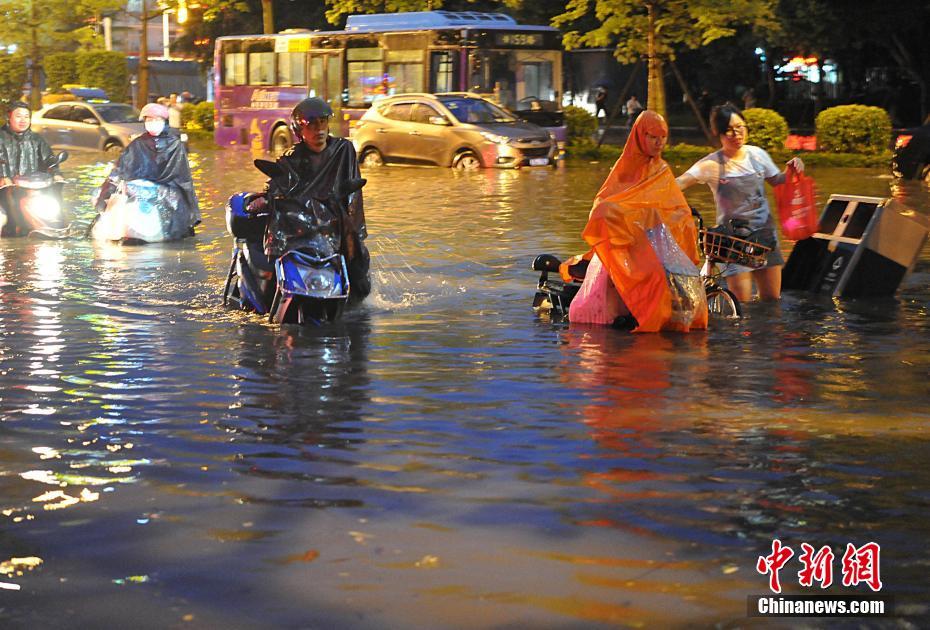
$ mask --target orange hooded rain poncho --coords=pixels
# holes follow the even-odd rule
[[[670,260],[675,258],[674,246],[656,236],[662,225],[686,257],[696,266],[699,262],[696,228],[689,207],[668,165],[660,156],[650,157],[647,152],[646,135],[668,137],[668,127],[661,115],[647,109],[639,115],[631,130],[623,151],[597,195],[587,224],[582,235],[609,273],[609,277],[624,303],[638,323],[635,332],[655,332],[663,330],[685,331],[707,327],[707,305],[697,277],[687,278],[685,291],[670,282]],[[655,247],[649,238],[658,243]]]

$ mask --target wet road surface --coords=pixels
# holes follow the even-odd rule
[[[927,621],[928,453],[930,254],[926,246],[895,300],[842,300],[788,293],[779,305],[750,305],[744,321],[715,323],[705,335],[641,335],[547,322],[530,309],[536,279],[528,266],[536,253],[577,254],[590,202],[611,164],[581,164],[562,169],[457,174],[445,169],[387,168],[368,171],[365,191],[375,289],[369,301],[338,325],[319,329],[280,328],[218,306],[231,248],[221,209],[227,195],[263,183],[245,152],[201,150],[192,159],[205,222],[194,240],[138,247],[18,239],[0,241],[0,581],[21,590],[0,589],[0,618],[7,627],[461,627],[586,627],[638,625],[745,625],[747,595],[767,593],[768,580],[754,568],[777,537],[800,553],[800,542],[832,546],[838,559],[846,545],[881,544],[881,577],[912,623]],[[875,169],[810,169],[824,198],[829,192],[898,197],[921,212],[930,212],[930,197],[921,185],[900,187]],[[77,223],[90,221],[89,193],[107,170],[94,156],[76,155],[65,166]],[[799,593],[797,556],[781,573],[787,593]],[[708,190],[695,187],[687,196],[708,215],[712,206]],[[840,586],[836,594],[869,592]]]

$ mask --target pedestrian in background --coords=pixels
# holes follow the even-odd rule
[[[181,111],[182,107],[179,101],[177,93],[172,93],[168,100],[168,111],[169,115],[168,122],[169,126],[176,129],[180,129],[182,124],[181,117]]]
[[[642,105],[638,100],[635,94],[630,97],[626,104],[627,122],[628,128],[632,128],[633,124],[638,116],[644,109]]]
[[[603,111],[606,118],[607,115],[606,105],[607,97],[607,90],[606,86],[600,85],[596,87],[594,100],[596,109],[595,117],[599,117],[601,112]]]

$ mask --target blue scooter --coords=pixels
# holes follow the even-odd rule
[[[345,256],[342,250],[343,221],[350,200],[367,182],[359,177],[338,184],[332,194],[323,199],[311,196],[302,199],[298,193],[300,183],[296,173],[275,162],[256,160],[254,165],[271,179],[265,207],[258,213],[248,212],[248,206],[255,197],[254,193],[240,192],[231,196],[226,206],[227,229],[234,238],[232,258],[223,293],[223,305],[267,315],[270,322],[318,325],[340,319],[351,290]]]

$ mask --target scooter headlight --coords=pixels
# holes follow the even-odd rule
[[[56,199],[49,195],[35,195],[26,200],[26,211],[33,216],[38,218],[47,223],[51,223],[57,220],[59,217],[61,209],[60,205]]]

